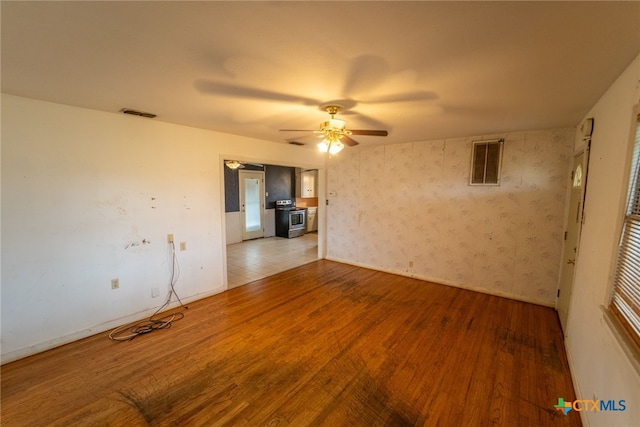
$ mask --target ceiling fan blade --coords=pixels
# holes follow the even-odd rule
[[[340,114],[344,116],[354,116],[358,118],[358,120],[365,123],[358,124],[357,126],[364,126],[373,128],[382,129],[387,128],[388,124],[381,121],[375,119],[359,111],[353,110],[348,110],[346,111],[341,111]]]
[[[296,136],[285,138],[284,139],[287,143],[295,145],[304,145],[316,143],[317,135],[310,132],[305,134],[296,134]]]
[[[279,131],[283,131],[298,132],[316,132],[315,130],[311,130],[295,129],[279,129]]]
[[[389,74],[389,66],[386,60],[378,56],[370,55],[362,55],[351,60],[350,67],[343,89],[343,95],[350,97],[358,97],[363,94],[369,93],[380,85]]]
[[[310,106],[314,106],[319,104],[318,100],[300,96],[292,95],[261,89],[225,83],[201,80],[196,83],[196,88],[202,92],[210,94],[215,94],[233,97],[255,99],[277,101],[296,103]]]
[[[359,143],[348,136],[345,135],[340,138],[343,143],[348,146],[352,147],[358,145]]]
[[[388,136],[388,131],[384,130],[359,130],[349,129],[353,135],[357,135],[378,136]]]

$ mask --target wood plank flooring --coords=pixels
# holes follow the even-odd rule
[[[333,262],[322,260],[190,304],[184,318],[168,329],[155,331],[126,342],[111,342],[104,333],[3,366],[1,372],[2,426],[146,426],[510,426],[580,426],[579,414],[571,412],[566,416],[553,408],[560,396],[569,402],[575,400],[557,316],[552,309]]]

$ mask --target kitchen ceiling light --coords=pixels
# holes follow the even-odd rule
[[[233,170],[238,169],[238,168],[243,165],[238,161],[234,160],[228,160],[230,161],[225,161],[225,165],[231,169]]]

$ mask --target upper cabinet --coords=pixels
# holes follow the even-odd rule
[[[318,171],[316,170],[309,170],[301,172],[301,182],[300,197],[306,198],[313,197],[317,197],[317,193]]]

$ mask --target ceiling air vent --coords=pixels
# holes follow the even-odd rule
[[[156,114],[145,112],[143,112],[127,108],[124,108],[120,110],[121,113],[137,116],[149,118],[155,118]]]

